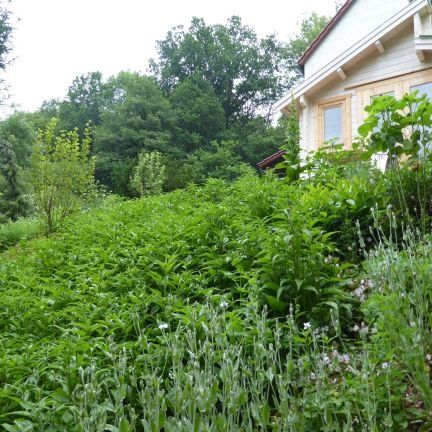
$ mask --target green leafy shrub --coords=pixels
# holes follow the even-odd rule
[[[186,166],[192,171],[192,178],[195,183],[202,184],[209,178],[218,178],[232,181],[244,175],[252,173],[253,169],[248,165],[242,162],[240,158],[235,152],[236,143],[232,141],[224,141],[220,143],[213,141],[210,149],[199,149],[187,157]]]
[[[140,196],[158,195],[158,194],[162,193],[166,169],[162,159],[162,155],[157,152],[150,152],[148,153],[141,153],[139,157],[137,166],[135,168],[133,176],[131,179],[131,188]]]
[[[55,236],[34,240],[24,251],[12,249],[0,258],[0,342],[0,419],[4,430],[60,430],[83,431],[128,430],[179,431],[183,430],[360,431],[400,432],[427,426],[430,418],[427,371],[430,346],[429,274],[430,247],[409,248],[398,255],[390,240],[364,264],[364,281],[357,280],[358,269],[345,259],[344,248],[352,239],[343,237],[351,219],[367,223],[367,207],[378,201],[382,191],[361,178],[348,180],[332,172],[333,183],[320,182],[319,176],[289,185],[272,175],[248,175],[233,183],[213,178],[203,186],[190,185],[187,189],[123,203],[110,196],[105,206],[74,217]],[[421,354],[407,348],[418,342]]]
[[[38,236],[42,234],[42,224],[36,219],[20,219],[16,221],[10,221],[6,223],[0,225],[0,251],[4,250],[18,243],[22,240],[28,240]]]
[[[86,191],[93,185],[94,167],[94,159],[89,156],[91,140],[90,135],[90,130],[86,129],[84,139],[80,141],[77,130],[69,132],[63,131],[57,136],[55,132],[57,120],[53,118],[45,130],[39,131],[31,161],[31,186],[33,191],[36,210],[45,224],[47,233],[51,233],[59,227],[66,217],[72,214],[78,208],[79,200]]]
[[[412,94],[407,94],[399,100],[389,96],[377,97],[366,110],[369,114],[364,123],[359,129],[360,134],[367,144],[369,154],[383,152],[388,154],[388,169],[387,176],[396,212],[405,219],[406,224],[413,226],[418,225],[424,234],[429,231],[432,202],[432,188],[430,187],[432,156],[431,140],[432,136],[432,104],[426,95],[419,97],[417,91]]]

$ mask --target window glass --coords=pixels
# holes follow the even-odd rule
[[[411,92],[418,90],[419,92],[418,96],[420,97],[424,95],[425,95],[430,99],[432,100],[432,83],[424,83],[426,84],[422,84],[414,86],[413,86],[410,88]]]
[[[337,145],[343,142],[343,119],[342,115],[343,111],[341,105],[336,106],[324,109],[324,142],[334,141]]]

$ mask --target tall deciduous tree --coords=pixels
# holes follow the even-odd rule
[[[172,93],[177,86],[191,76],[197,75],[209,83],[224,109],[227,126],[242,118],[250,118],[259,113],[268,114],[270,105],[290,86],[290,77],[286,75],[287,52],[283,44],[277,41],[276,36],[270,36],[260,39],[252,28],[242,24],[240,17],[232,16],[226,25],[206,25],[203,19],[194,18],[187,32],[181,26],[171,30],[164,39],[157,44],[159,59],[151,62],[151,70],[155,73],[162,88],[168,94]]]
[[[101,115],[109,97],[109,89],[102,79],[102,74],[99,72],[92,72],[76,77],[69,88],[66,98],[60,105],[59,112],[61,127],[67,130],[71,130],[76,127],[81,135],[82,135],[88,124],[94,125],[98,125],[101,119]]]
[[[171,147],[171,132],[175,119],[174,114],[168,101],[157,86],[153,79],[136,73],[122,72],[116,77],[111,79],[108,83],[113,89],[111,102],[109,101],[107,109],[102,113],[100,126],[95,129],[95,147],[97,152],[115,154],[121,157],[129,157],[136,158],[143,150],[148,151],[154,150],[164,152],[174,151]]]
[[[188,153],[193,151],[198,148],[208,146],[211,141],[219,138],[221,133],[225,128],[225,123],[224,112],[220,102],[209,83],[205,81],[198,75],[193,75],[185,80],[177,86],[171,95],[170,100],[177,118],[174,136],[175,143]]]
[[[154,79],[136,73],[123,72],[112,78],[106,83],[111,89],[111,99],[107,102],[107,106],[101,116],[101,124],[94,129],[94,145],[97,156],[96,179],[117,193],[128,194],[129,180],[138,155],[142,152],[156,151],[176,155],[182,154],[182,151],[174,147],[172,136],[175,123],[175,116],[170,104],[158,87]]]

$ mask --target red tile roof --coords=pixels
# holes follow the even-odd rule
[[[303,67],[312,54],[318,47],[325,38],[343,17],[347,12],[352,5],[354,4],[355,0],[347,0],[339,10],[337,13],[329,22],[302,56],[299,60],[298,64]]]

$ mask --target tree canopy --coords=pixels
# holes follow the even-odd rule
[[[166,94],[171,94],[179,84],[193,75],[197,75],[210,84],[224,111],[227,125],[231,125],[242,117],[251,118],[260,113],[268,114],[270,105],[290,86],[290,80],[286,73],[287,61],[287,52],[283,43],[279,42],[274,35],[259,38],[253,29],[243,24],[239,16],[232,16],[225,25],[207,25],[203,19],[193,18],[190,26],[187,31],[181,26],[172,29],[157,45],[159,59],[151,61],[151,70],[156,76],[161,87]]]

